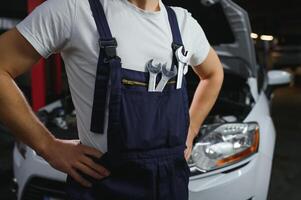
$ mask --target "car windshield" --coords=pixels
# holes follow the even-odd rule
[[[176,6],[182,7],[187,9],[199,23],[202,27],[211,45],[216,45],[233,43],[235,42],[235,38],[230,26],[224,13],[223,9],[219,3],[209,7],[203,5],[200,0],[188,1],[166,0],[163,2],[167,5]]]

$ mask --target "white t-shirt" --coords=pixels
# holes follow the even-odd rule
[[[77,116],[77,122],[79,137],[82,143],[97,148],[103,152],[107,152],[107,137],[106,130],[104,134],[95,134],[90,131],[91,114],[92,110],[95,78],[98,57],[99,47],[98,41],[99,37],[89,4],[87,0],[48,0],[38,7],[25,19],[16,26],[19,31],[43,57],[47,58],[54,53],[60,52],[64,60],[70,89]],[[172,35],[168,19],[167,12],[162,2],[160,0],[160,11],[152,12],[143,10],[137,7],[126,0],[100,0],[103,6],[112,34],[117,40],[118,45],[117,50],[117,54],[122,60],[122,67],[139,71],[147,71],[145,65],[150,59],[154,59],[159,62],[167,62],[171,67],[172,55],[172,51],[171,47],[172,39]],[[173,7],[176,13],[185,48],[193,54],[189,65],[196,66],[202,63],[207,56],[210,46],[201,27],[187,10],[177,7]]]

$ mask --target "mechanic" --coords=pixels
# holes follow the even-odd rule
[[[188,199],[189,169],[186,162],[191,154],[193,142],[199,131],[200,127],[216,100],[223,80],[222,66],[215,52],[210,46],[201,27],[186,9],[175,7],[167,7],[159,0],[49,0],[37,8],[24,20],[13,29],[3,34],[0,38],[0,119],[12,132],[19,139],[31,147],[55,168],[68,174],[67,181],[67,193],[71,199],[97,199],[132,200],[163,199],[184,200]],[[14,80],[18,76],[30,69],[41,57],[48,58],[51,54],[61,52],[65,63],[70,89],[77,115],[78,130],[80,141],[74,140],[70,141],[57,139],[51,133],[36,117]],[[191,107],[188,108],[185,74],[187,70],[185,64],[189,64],[201,80],[195,92]]]

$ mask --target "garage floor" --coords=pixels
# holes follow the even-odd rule
[[[277,135],[277,140],[275,148],[275,152],[270,189],[270,200],[281,200],[285,199],[292,200],[301,200],[301,193],[300,189],[301,183],[301,116],[301,86],[298,87],[293,87],[278,89],[275,93],[275,97],[273,101],[272,112],[273,119],[276,127]]]
[[[277,132],[277,141],[275,151],[274,162],[271,181],[269,200],[281,200],[285,199],[294,200],[301,200],[301,194],[300,188],[301,182],[301,147],[300,143],[301,139],[301,86],[296,86],[292,87],[282,88],[276,90],[272,105],[272,114]],[[12,175],[11,165],[12,161],[12,155],[11,151],[13,146],[13,140],[9,135],[1,134],[0,139],[0,188],[1,200],[12,200],[14,195],[10,191],[10,182]]]

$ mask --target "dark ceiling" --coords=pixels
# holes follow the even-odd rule
[[[26,11],[27,1],[25,0],[3,0],[1,1],[0,12],[0,17],[4,17],[19,18],[23,18],[25,17],[27,12]]]
[[[275,0],[233,0],[236,2],[246,10],[248,11],[250,18],[252,26],[253,32],[261,34],[271,34],[277,36],[281,42],[297,43],[301,43],[301,0],[287,0],[283,1]],[[6,17],[23,18],[26,14],[26,0],[2,0],[0,8],[0,17]],[[200,1],[198,0],[185,0],[186,2],[193,1]],[[180,5],[184,3],[178,0]]]
[[[280,42],[291,43],[301,43],[301,0],[287,0],[283,1],[277,0],[234,0],[248,12],[252,24],[252,28],[254,32],[261,34],[270,34],[274,35],[280,39]]]

